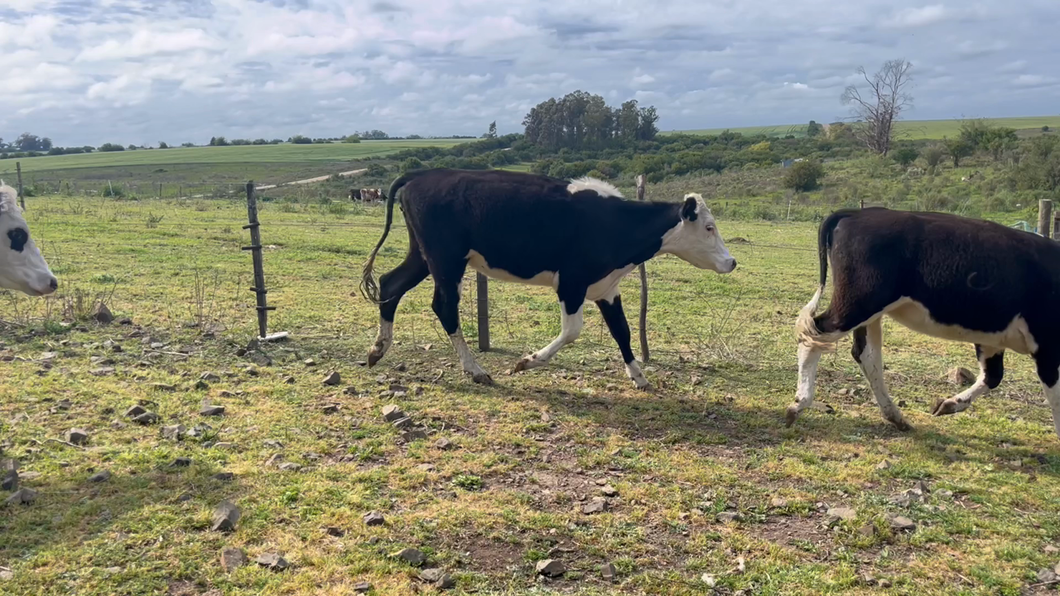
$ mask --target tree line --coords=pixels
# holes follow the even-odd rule
[[[638,141],[648,141],[654,139],[658,131],[656,124],[659,117],[654,106],[640,108],[636,100],[629,100],[616,107],[608,106],[603,97],[578,90],[559,98],[551,98],[533,107],[523,120],[524,136],[531,143],[546,150],[574,149],[599,149],[629,144]]]

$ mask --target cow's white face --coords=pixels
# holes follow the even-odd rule
[[[58,282],[30,235],[27,224],[17,203],[17,193],[12,187],[0,184],[0,288],[15,290],[34,296],[44,296],[52,293],[58,288]]]
[[[696,193],[690,193],[685,196],[681,209],[681,222],[664,235],[661,251],[673,254],[699,268],[712,270],[719,273],[728,273],[736,269],[736,261],[729,253],[717,228],[715,220],[702,197]]]

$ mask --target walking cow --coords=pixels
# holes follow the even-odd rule
[[[43,296],[51,294],[57,290],[58,282],[29,233],[27,223],[19,206],[15,189],[5,184],[0,179],[0,288],[15,290],[33,296]]]
[[[816,371],[821,354],[847,333],[853,333],[852,355],[859,364],[886,419],[903,431],[911,429],[888,394],[883,375],[881,318],[886,315],[912,330],[934,337],[974,344],[981,372],[972,387],[948,399],[939,398],[933,408],[933,415],[948,415],[968,409],[974,399],[997,387],[1002,382],[1004,350],[1032,356],[1052,412],[1056,433],[1060,436],[1060,315],[1055,308],[1060,295],[1060,245],[1040,236],[990,222],[937,213],[917,213],[870,208],[862,210],[840,210],[825,218],[819,229],[820,286],[797,320],[799,375],[796,402],[787,408],[788,427],[813,400]],[[832,301],[825,313],[815,314],[826,283],[829,258],[834,272]]]
[[[394,181],[387,195],[387,209],[384,233],[365,264],[361,284],[362,295],[380,306],[380,329],[368,357],[369,366],[376,364],[391,346],[395,311],[402,296],[430,274],[436,283],[432,306],[460,359],[463,370],[479,383],[492,384],[492,379],[476,362],[462,336],[458,318],[459,290],[467,265],[493,279],[553,287],[560,301],[562,332],[550,345],[519,360],[515,372],[546,365],[559,350],[576,339],[582,330],[584,301],[595,301],[620,350],[629,376],[642,390],[650,387],[630,349],[630,331],[622,307],[618,284],[631,269],[659,254],[671,253],[699,268],[728,273],[737,267],[717,231],[715,221],[700,195],[688,194],[681,203],[625,201],[615,186],[590,178],[569,181],[530,173],[433,169],[408,173]],[[374,261],[389,232],[398,191],[409,235],[409,251],[403,263],[382,277],[378,288],[372,276]]]

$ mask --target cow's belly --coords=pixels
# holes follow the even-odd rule
[[[885,313],[900,324],[910,329],[926,335],[952,341],[985,345],[1010,350],[1022,354],[1032,354],[1037,351],[1038,345],[1031,334],[1023,317],[1017,315],[1004,330],[997,332],[986,332],[970,329],[957,325],[945,325],[934,320],[924,305],[908,298],[903,298],[887,309]]]
[[[467,256],[469,266],[478,272],[490,278],[503,281],[532,285],[551,287],[555,288],[557,286],[558,276],[556,272],[550,271],[543,271],[528,279],[519,277],[503,269],[489,267],[483,256],[472,249]]]

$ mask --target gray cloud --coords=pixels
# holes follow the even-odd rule
[[[8,139],[27,129],[64,144],[200,142],[212,136],[243,137],[331,136],[376,127],[396,134],[479,134],[494,119],[502,132],[519,130],[523,115],[534,103],[578,89],[600,94],[613,104],[631,98],[657,106],[663,130],[832,120],[846,113],[838,98],[844,86],[858,80],[855,69],[862,65],[871,71],[888,59],[903,57],[915,63],[915,107],[909,118],[950,118],[964,115],[1007,116],[1055,113],[1060,87],[1055,68],[1060,52],[1042,25],[1060,21],[1060,5],[1053,0],[1026,0],[1018,11],[1002,0],[983,0],[974,5],[926,0],[875,0],[839,4],[822,0],[673,1],[664,3],[600,0],[558,4],[513,0],[502,5],[485,0],[410,3],[400,0],[193,0],[177,3],[130,0],[9,0],[0,11],[0,69],[7,87],[0,95],[0,135]]]

